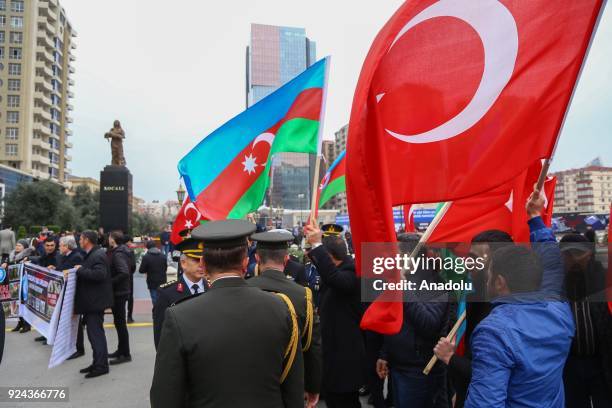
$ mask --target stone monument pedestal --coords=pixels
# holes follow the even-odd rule
[[[111,165],[107,165],[100,174],[100,225],[106,233],[115,230],[120,230],[127,234],[131,234],[132,196],[132,176],[129,170],[125,166]]]

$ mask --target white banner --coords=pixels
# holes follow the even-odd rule
[[[74,302],[76,287],[76,273],[74,268],[68,272],[68,277],[65,283],[65,287],[60,306],[59,321],[54,340],[52,352],[50,359],[48,368],[52,368],[62,363],[76,351],[76,342],[79,318],[78,315],[74,315]]]

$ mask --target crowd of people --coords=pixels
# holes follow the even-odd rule
[[[127,310],[135,270],[145,275],[153,307],[153,342],[157,351],[150,396],[152,407],[217,406],[315,407],[323,399],[327,407],[360,407],[364,395],[373,407],[547,407],[612,407],[612,311],[608,311],[606,269],[596,258],[595,247],[588,236],[574,232],[563,235],[560,243],[541,218],[543,198],[535,191],[527,204],[532,246],[518,245],[506,231],[486,230],[472,238],[468,255],[486,260],[485,269],[469,272],[473,290],[465,294],[465,328],[460,337],[449,336],[462,308],[455,292],[405,293],[402,324],[398,334],[386,335],[361,329],[360,324],[368,304],[362,297],[363,278],[358,276],[348,237],[341,226],[308,224],[294,231],[278,229],[267,230],[250,221],[230,220],[209,222],[182,233],[183,242],[170,249],[162,238],[146,240],[146,252],[138,266],[125,234],[114,230],[104,239],[96,231],[85,231],[78,235],[45,233],[33,241],[19,240],[3,263],[29,262],[60,270],[76,268],[77,286],[74,312],[81,316],[76,358],[84,355],[84,326],[93,352],[93,362],[81,371],[87,379],[108,373],[110,365],[131,362]],[[420,234],[400,232],[397,237],[400,252],[427,257],[438,256],[419,246]],[[103,324],[105,310],[112,309],[119,347],[109,354]],[[410,279],[442,283],[440,270],[416,270]],[[169,255],[178,261],[178,279],[168,282]],[[31,328],[22,320],[13,331],[26,332]],[[437,361],[426,374],[423,370],[434,357]]]
[[[277,376],[261,387],[269,391],[272,386],[278,394],[265,396],[269,406],[314,406],[321,397],[329,407],[360,407],[360,396],[369,395],[369,404],[378,407],[588,407],[612,407],[612,314],[607,308],[605,271],[588,236],[574,232],[565,234],[559,244],[551,229],[545,225],[540,215],[545,202],[539,193],[534,193],[527,204],[532,247],[514,243],[509,233],[496,230],[483,231],[472,239],[469,256],[485,259],[487,267],[468,276],[474,287],[466,296],[466,327],[461,339],[447,336],[457,321],[459,305],[454,292],[405,294],[412,297],[403,304],[403,322],[399,334],[387,335],[361,330],[360,321],[368,304],[363,301],[355,265],[340,226],[304,226],[305,246],[300,249],[295,231],[276,230],[254,233],[257,226],[236,225],[229,221],[209,223],[194,230],[187,247],[203,244],[202,261],[192,264],[204,277],[206,296],[191,292],[163,304],[165,319],[157,324],[157,359],[151,394],[152,406],[256,406],[264,391],[245,388],[238,395],[229,384],[251,382],[256,373],[250,371],[268,351],[268,364],[281,373],[288,369],[301,371],[301,382]],[[270,299],[251,299],[246,288],[253,286],[291,298],[301,342],[293,359],[280,359],[267,347],[248,348],[245,338],[252,344],[281,344],[273,351],[278,353],[291,347],[272,338],[272,328],[265,329],[254,303]],[[400,251],[411,254],[421,237],[416,233],[398,233]],[[441,281],[440,271],[418,271],[412,279]],[[171,389],[188,396],[184,402],[169,399]],[[310,301],[314,312],[314,325],[304,321]],[[179,280],[168,285],[172,293],[189,282]],[[437,361],[426,375],[423,370],[435,355]],[[193,326],[194,319],[208,329],[200,330]],[[423,249],[423,256],[434,256]]]

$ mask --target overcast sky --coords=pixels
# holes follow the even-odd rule
[[[398,0],[311,0],[307,2],[290,0],[232,1],[184,0],[178,3],[156,0],[107,0],[100,2],[77,0],[61,0],[69,19],[78,32],[75,67],[73,144],[71,169],[74,175],[99,178],[99,171],[110,162],[110,147],[103,137],[115,118],[120,119],[126,134],[125,149],[128,166],[134,177],[134,194],[148,201],[174,199],[179,180],[176,165],[179,159],[207,134],[244,109],[245,91],[245,49],[249,39],[250,23],[305,27],[308,37],[317,42],[317,58],[332,54],[325,132],[325,138],[332,138],[333,132],[348,122],[353,92],[364,58],[375,35],[402,2]],[[605,164],[612,166],[612,11],[609,6],[603,16],[559,144],[552,170],[581,166],[596,156],[601,156]]]

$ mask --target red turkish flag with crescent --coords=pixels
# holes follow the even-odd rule
[[[198,226],[203,217],[193,202],[187,196],[179,212],[176,217],[172,227],[171,238],[171,242],[176,245],[184,239],[179,235],[181,231],[188,229],[193,229]]]
[[[363,66],[353,100],[347,154],[347,196],[358,266],[361,242],[393,242],[395,238],[391,208],[402,204],[452,201],[489,191],[513,179],[538,159],[550,158],[602,5],[602,0],[469,0],[409,0],[404,3],[381,30],[372,45]],[[385,333],[396,333],[401,327],[401,303],[375,303],[365,314],[362,327]]]

